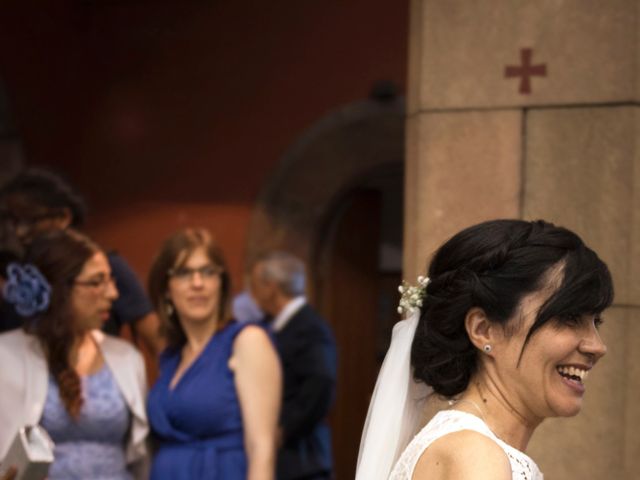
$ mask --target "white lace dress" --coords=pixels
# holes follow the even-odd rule
[[[417,462],[424,451],[431,443],[447,434],[464,430],[472,430],[487,436],[496,442],[504,451],[510,462],[513,480],[543,480],[543,476],[536,464],[531,458],[498,438],[480,418],[465,412],[454,410],[445,410],[438,413],[412,440],[402,454],[392,471],[389,480],[411,480]]]

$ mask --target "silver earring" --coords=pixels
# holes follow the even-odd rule
[[[490,353],[492,350],[492,346],[489,344],[485,344],[483,347],[484,352],[486,353]]]
[[[166,305],[166,313],[168,317],[170,317],[172,316],[174,312],[174,308],[172,304],[169,302],[167,302]]]

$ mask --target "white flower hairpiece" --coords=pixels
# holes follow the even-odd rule
[[[400,315],[406,314],[409,315],[418,309],[422,307],[423,301],[426,291],[427,286],[429,282],[429,278],[424,276],[417,276],[418,285],[412,285],[403,280],[402,284],[397,288],[401,294],[401,299],[397,310]]]

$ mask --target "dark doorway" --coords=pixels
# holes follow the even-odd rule
[[[330,418],[337,480],[349,480],[354,478],[361,433],[378,370],[388,345],[392,325],[398,320],[395,310],[398,298],[397,287],[401,278],[402,208],[403,176],[401,166],[397,164],[383,168],[363,181],[361,185],[352,189],[338,201],[330,213],[319,245],[316,266],[316,296],[320,309],[333,328],[338,346],[338,382],[335,405]]]
[[[377,371],[388,346],[392,326],[398,319],[396,309],[401,272],[403,216],[405,115],[404,98],[375,95],[369,99],[346,105],[318,120],[289,148],[258,199],[250,227],[246,254],[249,259],[263,251],[275,248],[292,252],[304,260],[309,272],[308,292],[311,303],[319,308],[335,330],[339,351],[339,378],[336,403],[331,416],[337,480],[353,480],[361,432]]]

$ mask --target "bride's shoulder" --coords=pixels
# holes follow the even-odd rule
[[[391,478],[395,480],[432,480],[465,479],[512,480],[512,471],[509,459],[504,450],[490,430],[480,418],[465,412],[454,410],[443,410],[436,414],[422,430],[416,435],[403,452],[395,467]]]
[[[413,474],[413,480],[432,479],[436,480],[463,479],[511,480],[512,477],[510,463],[502,448],[495,441],[483,434],[472,430],[462,430],[447,434],[435,440],[427,449],[423,451],[416,464]]]

